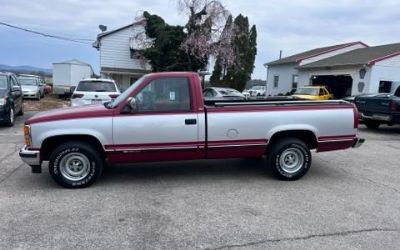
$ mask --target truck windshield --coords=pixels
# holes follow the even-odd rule
[[[21,85],[36,86],[38,86],[39,83],[38,82],[36,79],[23,78],[19,78],[19,81]]]
[[[298,88],[296,92],[295,93],[295,94],[306,95],[319,95],[319,89],[317,88]]]
[[[144,80],[145,78],[144,76],[140,78],[127,89],[120,95],[110,103],[108,104],[108,108],[114,108],[116,107],[130,95]]]
[[[0,89],[6,89],[7,87],[7,80],[6,76],[0,76]]]
[[[114,83],[113,82],[103,81],[80,81],[78,85],[76,91],[89,92],[116,92],[116,88]]]

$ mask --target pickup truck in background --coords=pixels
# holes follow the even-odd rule
[[[37,114],[26,121],[24,127],[25,145],[20,151],[20,157],[31,167],[34,173],[40,173],[42,162],[47,161],[50,174],[57,183],[67,188],[76,188],[90,186],[101,174],[104,164],[126,164],[149,161],[169,161],[224,158],[258,157],[267,156],[266,163],[278,178],[284,180],[296,180],[306,174],[311,165],[311,149],[320,152],[345,149],[359,146],[365,141],[357,137],[358,113],[354,105],[341,101],[204,101],[200,79],[196,73],[186,72],[165,72],[145,75],[113,101],[103,104],[61,109]]]
[[[372,129],[376,129],[382,124],[392,125],[396,124],[400,124],[400,87],[398,87],[394,94],[387,93],[373,94],[357,96],[355,99],[355,103],[357,107],[360,114],[360,117],[364,122],[367,127]]]

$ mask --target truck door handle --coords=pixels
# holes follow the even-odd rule
[[[197,120],[195,119],[185,119],[185,125],[196,125],[197,124]]]

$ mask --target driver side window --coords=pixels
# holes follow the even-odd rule
[[[137,111],[140,112],[161,112],[184,111],[190,111],[191,108],[190,101],[189,83],[187,78],[160,78],[152,81],[145,87],[136,95]]]

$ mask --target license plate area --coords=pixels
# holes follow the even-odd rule
[[[91,102],[91,104],[101,104],[102,102],[102,100],[100,99],[92,99]]]

